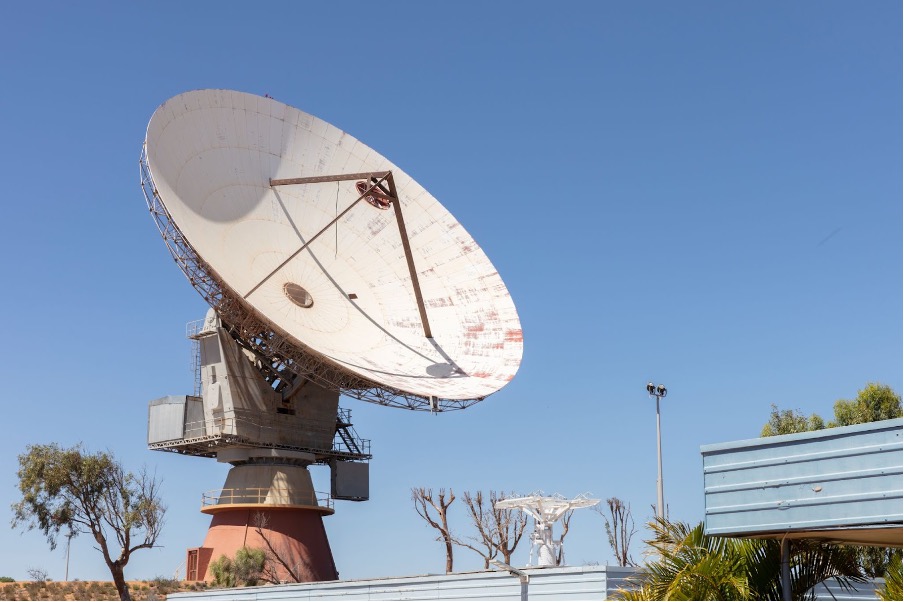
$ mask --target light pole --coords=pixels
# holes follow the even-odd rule
[[[656,398],[656,425],[657,443],[658,465],[657,492],[657,518],[661,520],[665,518],[662,467],[661,429],[660,420],[660,400],[667,395],[667,388],[662,384],[654,386],[652,382],[647,384],[646,389],[650,396]]]

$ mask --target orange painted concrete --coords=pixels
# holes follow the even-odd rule
[[[212,549],[210,560],[216,560],[222,555],[233,557],[238,549],[245,547],[268,549],[265,540],[255,531],[256,515],[264,514],[268,525],[261,531],[277,554],[292,568],[302,582],[338,580],[338,575],[322,519],[322,513],[316,510],[305,510],[293,508],[232,507],[214,514],[202,548]],[[206,565],[198,568],[198,575],[207,580],[212,580]],[[279,565],[280,579],[291,580],[286,569]]]

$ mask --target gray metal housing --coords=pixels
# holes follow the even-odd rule
[[[191,440],[205,435],[203,424],[204,419],[202,398],[194,396],[174,396],[170,395],[149,402],[148,439],[148,444],[151,445],[178,440]]]

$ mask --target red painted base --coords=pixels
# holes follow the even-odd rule
[[[202,549],[210,549],[209,562],[205,563],[199,558],[196,575],[199,580],[213,580],[207,565],[223,555],[233,557],[241,547],[260,548],[267,552],[268,561],[280,580],[294,581],[290,569],[300,582],[329,581],[339,579],[320,511],[292,508],[258,508],[233,508],[220,510],[214,514]],[[257,525],[262,524],[257,515],[263,515],[265,526],[260,529],[263,537],[257,531]]]

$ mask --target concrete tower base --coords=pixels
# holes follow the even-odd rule
[[[213,517],[202,550],[209,550],[208,564],[223,555],[233,557],[238,550],[244,547],[264,549],[268,556],[269,568],[280,581],[291,581],[309,582],[337,580],[338,576],[320,512],[285,508],[262,509],[258,508],[236,509],[219,511]],[[199,580],[213,580],[207,565],[202,567],[199,562],[198,570]],[[259,517],[265,517],[265,526],[260,526]]]
[[[309,459],[307,454],[267,449],[260,450],[232,449],[222,451],[220,459],[234,464],[221,491],[205,495],[202,512],[213,515],[203,547],[188,551],[187,579],[213,580],[209,565],[223,555],[233,558],[238,550],[244,547],[262,549],[268,557],[266,571],[272,580],[309,582],[336,580],[338,575],[323,523],[322,516],[333,512],[326,497],[327,506],[319,504],[306,464]]]

